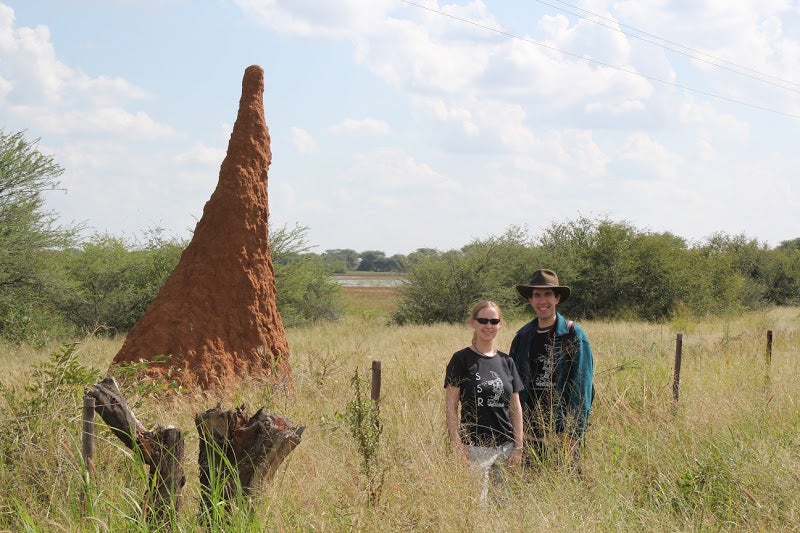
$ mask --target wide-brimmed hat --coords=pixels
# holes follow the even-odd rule
[[[530,281],[526,284],[517,284],[516,288],[520,295],[526,299],[530,299],[534,288],[547,288],[552,289],[554,293],[560,295],[560,302],[566,301],[571,292],[571,287],[560,285],[558,277],[554,271],[547,269],[540,269],[535,271]]]

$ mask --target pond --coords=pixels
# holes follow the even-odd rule
[[[385,274],[371,275],[370,273],[363,274],[337,274],[332,277],[336,282],[345,287],[397,287],[401,285],[404,279],[403,275],[391,274]]]

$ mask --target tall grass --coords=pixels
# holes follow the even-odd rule
[[[468,531],[472,530],[633,531],[800,531],[800,386],[800,308],[780,308],[729,319],[687,320],[658,325],[636,322],[584,322],[594,348],[597,392],[585,449],[582,478],[556,467],[530,472],[512,472],[503,487],[497,487],[489,506],[480,506],[477,479],[449,453],[444,417],[444,368],[452,352],[468,344],[471,334],[466,325],[388,326],[384,308],[373,308],[361,296],[344,321],[288,330],[293,376],[292,389],[271,389],[253,382],[225,398],[176,397],[170,400],[143,398],[135,413],[145,425],[172,424],[183,429],[186,439],[184,505],[175,522],[175,531],[195,531],[199,528],[198,443],[193,416],[221,401],[228,407],[244,403],[251,411],[261,406],[307,426],[302,441],[252,503],[253,515],[235,517],[224,531]],[[0,347],[0,382],[5,393],[0,408],[0,528],[15,531],[149,531],[139,508],[147,477],[131,455],[98,420],[95,474],[85,478],[80,455],[80,392],[48,399],[37,412],[21,414],[19,404],[31,379],[31,369],[61,347],[38,350]],[[362,473],[360,449],[348,425],[347,406],[354,398],[353,373],[367,374],[373,359],[382,361],[381,434],[375,463],[384,475],[378,498],[373,498]],[[89,338],[77,347],[76,358],[87,367],[106,368],[122,342]],[[673,403],[672,388],[676,333],[684,334],[679,401]],[[503,324],[498,344],[507,348],[521,321]],[[766,367],[766,330],[775,332],[771,364]],[[87,511],[80,505],[81,494],[88,494]]]

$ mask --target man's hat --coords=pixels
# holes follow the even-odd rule
[[[520,295],[526,299],[530,299],[534,288],[547,288],[552,289],[555,294],[560,295],[560,302],[566,301],[571,292],[570,287],[560,285],[557,274],[553,271],[548,269],[540,269],[535,271],[530,281],[526,284],[517,284],[516,288]]]

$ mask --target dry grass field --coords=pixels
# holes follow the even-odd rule
[[[580,477],[553,464],[531,471],[511,471],[504,486],[494,489],[491,504],[481,506],[473,473],[449,453],[444,422],[443,375],[448,358],[471,339],[468,325],[392,326],[386,320],[397,302],[394,288],[344,288],[348,316],[342,321],[288,330],[293,376],[292,390],[249,384],[227,397],[131,398],[144,425],[171,424],[184,429],[186,442],[184,505],[173,526],[173,531],[198,531],[197,437],[193,416],[221,401],[224,407],[245,404],[250,412],[262,406],[306,426],[302,443],[288,456],[275,479],[256,496],[252,514],[242,513],[219,531],[473,531],[477,530],[546,531],[800,531],[800,387],[800,308],[778,308],[727,319],[679,319],[673,323],[583,322],[595,352],[597,394]],[[68,395],[37,394],[33,369],[60,347],[42,349],[0,347],[3,427],[0,440],[0,527],[13,531],[150,531],[139,519],[143,480],[140,466],[101,423],[97,426],[97,472],[87,479],[80,461],[80,403]],[[353,376],[368,379],[372,361],[381,361],[383,378],[379,413],[382,430],[369,474],[346,412],[355,395]],[[105,370],[123,339],[87,338],[76,348],[79,364]],[[676,334],[683,334],[679,400],[672,401]],[[503,324],[498,344],[507,348],[521,321]],[[13,394],[40,402],[31,413],[21,413]],[[772,359],[766,363],[766,331],[773,331]],[[88,512],[79,505],[81,493],[89,491]]]

